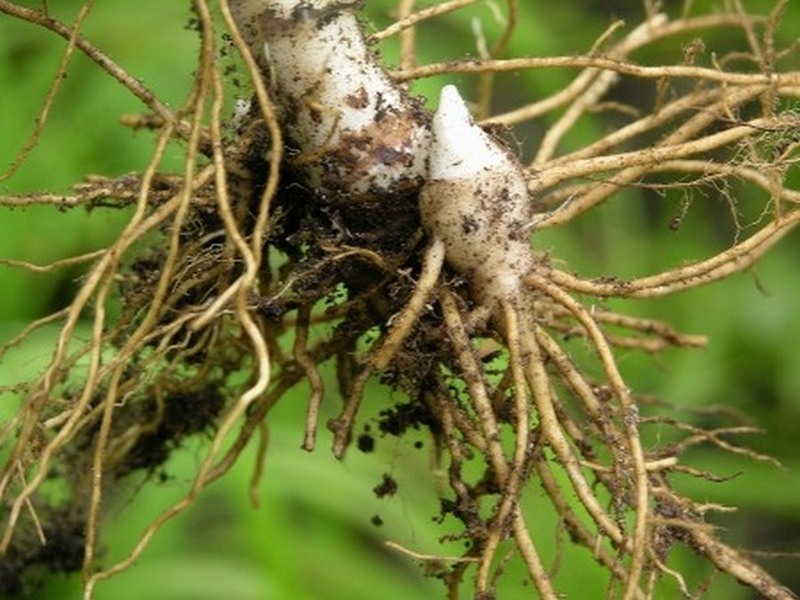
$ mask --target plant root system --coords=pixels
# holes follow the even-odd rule
[[[39,328],[58,325],[53,355],[40,377],[13,387],[21,408],[0,429],[1,466],[0,591],[18,593],[36,568],[82,571],[85,598],[93,598],[97,584],[133,564],[162,525],[190,507],[207,486],[227,472],[255,437],[265,453],[270,410],[301,380],[311,389],[299,444],[312,451],[321,436],[322,403],[342,404],[328,424],[335,456],[344,459],[352,443],[371,451],[373,438],[359,432],[369,382],[377,378],[396,392],[395,404],[380,415],[380,429],[395,436],[422,428],[433,440],[445,478],[439,517],[461,522],[462,556],[430,556],[392,544],[442,579],[452,600],[469,587],[482,600],[494,598],[508,560],[520,560],[540,598],[559,598],[558,556],[547,555],[525,497],[531,488],[544,495],[557,515],[565,542],[585,548],[583,560],[600,564],[608,573],[608,598],[658,598],[665,579],[689,598],[703,593],[670,563],[671,549],[682,545],[765,598],[787,600],[796,597],[743,553],[725,544],[705,519],[723,507],[686,497],[673,484],[676,473],[714,481],[715,476],[692,467],[685,454],[701,444],[756,460],[770,460],[730,440],[748,427],[700,428],[663,414],[627,384],[617,360],[621,352],[703,347],[704,337],[678,331],[665,322],[614,312],[603,299],[646,299],[711,284],[750,267],[800,222],[799,195],[788,174],[800,155],[800,117],[790,108],[800,95],[800,72],[784,69],[776,32],[784,2],[764,18],[737,12],[671,18],[652,12],[625,36],[612,26],[584,56],[502,59],[520,7],[508,0],[505,31],[480,59],[418,65],[416,27],[475,3],[455,0],[415,11],[413,1],[398,1],[396,24],[367,37],[352,1],[193,1],[200,46],[195,81],[183,107],[174,112],[79,33],[80,21],[66,26],[42,11],[0,0],[0,12],[44,28],[69,40],[59,82],[74,51],[85,54],[144,103],[147,113],[134,122],[153,131],[156,149],[145,171],[116,178],[88,177],[68,196],[43,193],[0,197],[0,205],[127,210],[127,224],[107,249],[45,265],[9,260],[2,264],[31,271],[81,265],[85,272],[70,305],[31,324],[0,350],[5,354]],[[753,230],[714,256],[637,278],[587,278],[571,272],[537,245],[537,233],[566,226],[629,190],[677,189],[687,198],[711,185],[739,212],[760,216]],[[205,452],[185,496],[155,519],[123,560],[108,566],[101,557],[104,510],[118,487],[137,478],[155,486],[169,456],[195,435],[206,436]],[[497,115],[488,109],[497,74],[555,67],[577,73],[562,90]],[[688,58],[661,67],[635,63],[630,54],[659,42],[724,30],[745,44],[703,67]],[[467,74],[477,90],[475,111],[492,127],[478,126],[454,86],[445,87],[435,115],[409,95],[404,82],[449,73]],[[228,119],[228,93],[217,58],[223,30],[251,83],[252,99],[235,119]],[[494,133],[547,117],[550,124],[525,165]],[[564,144],[581,116],[602,108],[613,110],[619,124],[588,145]],[[621,81],[654,82],[658,96],[648,112],[609,99]],[[386,70],[372,44],[399,36],[402,56],[398,69]],[[177,140],[185,147],[184,169],[177,173],[163,169],[166,148]],[[653,427],[669,432],[667,444],[648,442]],[[375,494],[403,493],[388,477]],[[336,383],[322,375],[325,362],[336,367]],[[758,68],[736,69],[745,53]]]

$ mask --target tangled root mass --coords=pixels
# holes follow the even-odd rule
[[[451,599],[470,586],[478,598],[492,598],[509,556],[521,561],[540,598],[559,596],[523,493],[535,486],[547,498],[572,542],[609,573],[609,595],[627,599],[656,597],[665,578],[689,597],[696,593],[669,562],[672,548],[683,545],[766,598],[789,599],[793,594],[742,553],[724,544],[704,521],[715,506],[686,497],[671,482],[674,472],[714,479],[682,463],[687,450],[702,444],[767,461],[723,437],[748,428],[703,430],[656,413],[627,385],[616,362],[619,350],[703,346],[704,340],[663,323],[596,307],[597,299],[658,297],[716,281],[749,267],[800,220],[787,172],[796,160],[798,117],[785,107],[799,96],[800,74],[771,63],[749,74],[723,68],[736,57],[720,57],[714,69],[687,64],[650,68],[628,60],[633,51],[674,35],[731,26],[752,42],[757,28],[776,59],[774,34],[783,4],[764,19],[737,13],[671,19],[657,13],[619,40],[613,28],[583,57],[500,59],[520,6],[508,1],[508,29],[492,52],[481,59],[417,66],[413,27],[470,3],[442,3],[413,12],[413,2],[399,2],[397,24],[366,39],[355,2],[222,1],[215,17],[205,0],[194,2],[201,44],[200,61],[188,109],[174,114],[125,73],[121,80],[152,112],[136,124],[154,129],[158,145],[145,172],[116,179],[93,177],[77,186],[71,199],[43,195],[0,198],[5,206],[34,203],[95,208],[105,203],[131,207],[131,219],[111,248],[82,258],[87,272],[70,306],[30,326],[7,350],[35,329],[55,321],[61,326],[53,358],[41,378],[17,388],[22,407],[0,432],[4,462],[0,477],[5,527],[0,538],[0,588],[9,595],[23,589],[26,572],[40,568],[82,571],[87,598],[100,581],[131,565],[163,523],[188,508],[205,487],[228,471],[255,436],[265,437],[269,411],[301,380],[310,388],[302,447],[316,448],[323,402],[344,398],[338,414],[327,423],[337,458],[353,444],[366,453],[374,449],[374,432],[358,429],[367,382],[376,378],[399,393],[378,418],[378,433],[397,436],[423,429],[433,440],[446,479],[440,516],[460,520],[466,550],[432,571],[445,582]],[[759,230],[716,256],[647,277],[586,279],[559,268],[555,260],[535,250],[537,232],[569,223],[629,187],[659,185],[665,172],[676,172],[696,186],[737,179],[770,198]],[[561,108],[527,166],[476,122],[455,88],[446,86],[434,115],[408,93],[403,82],[448,73],[469,73],[486,89],[494,74],[555,65],[579,70],[572,84],[550,97],[489,118],[510,128]],[[208,438],[208,448],[186,497],[155,519],[126,559],[109,567],[100,560],[103,500],[137,472],[155,482],[169,456],[196,434]],[[567,153],[559,148],[582,114],[599,107],[621,77],[659,81],[659,105],[645,116],[615,103],[627,121],[595,142]],[[225,128],[223,79],[215,60],[218,26],[228,30],[255,90],[249,109]],[[402,38],[402,65],[386,72],[371,43],[396,35]],[[43,13],[0,0],[0,11],[64,34],[66,28]],[[161,173],[164,148],[174,138],[186,143],[185,172]],[[675,443],[649,446],[642,439],[648,427],[674,428]],[[115,66],[85,39],[70,42],[111,73]],[[336,364],[338,395],[319,371],[325,362]],[[380,496],[398,494],[397,483],[387,475],[374,492]],[[91,338],[83,344],[76,330],[80,318],[90,321]],[[591,358],[574,358],[571,338],[581,339]],[[106,309],[112,297],[121,300],[119,314],[111,318]],[[439,561],[404,549],[423,563]]]

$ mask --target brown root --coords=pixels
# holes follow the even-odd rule
[[[739,11],[697,17],[653,15],[617,42],[618,24],[604,31],[584,56],[501,58],[524,6],[508,0],[499,37],[491,48],[477,31],[482,59],[426,64],[418,27],[474,4],[475,0],[453,0],[417,10],[411,0],[397,0],[397,23],[361,40],[384,41],[400,35],[400,68],[386,72],[371,49],[364,54],[382,85],[448,73],[468,75],[488,124],[514,126],[552,115],[539,147],[514,178],[462,179],[473,198],[515,197],[505,206],[449,205],[451,187],[436,181],[439,206],[432,208],[426,192],[420,209],[421,165],[428,165],[428,112],[415,102],[358,130],[385,151],[397,133],[415,168],[405,180],[407,156],[377,152],[400,173],[400,186],[353,185],[348,176],[382,168],[373,160],[366,169],[340,146],[362,142],[343,133],[317,97],[274,89],[252,31],[238,31],[230,0],[193,2],[200,45],[195,78],[180,109],[174,111],[81,34],[90,1],[73,24],[63,24],[46,12],[0,0],[0,12],[69,40],[31,137],[3,179],[11,177],[39,141],[62,79],[78,51],[142,102],[148,113],[125,123],[150,130],[156,143],[144,171],[119,177],[88,176],[69,194],[16,192],[0,196],[0,210],[39,205],[56,209],[125,210],[126,224],[108,247],[41,264],[30,257],[1,259],[0,267],[38,273],[82,268],[70,304],[32,322],[0,348],[0,355],[12,352],[39,329],[57,326],[52,355],[39,376],[2,390],[19,398],[19,409],[0,426],[0,574],[12,572],[0,594],[20,591],[29,568],[81,571],[86,599],[94,597],[98,583],[132,566],[158,531],[230,470],[251,442],[258,445],[250,495],[257,501],[268,445],[270,412],[300,381],[308,384],[307,410],[297,440],[309,452],[332,433],[333,455],[343,459],[372,405],[368,385],[377,379],[394,392],[380,419],[383,433],[400,437],[420,428],[431,435],[442,472],[441,519],[457,521],[464,552],[439,556],[390,542],[393,548],[430,567],[454,599],[467,587],[483,600],[496,597],[509,564],[520,563],[540,598],[559,598],[561,543],[584,548],[567,568],[579,573],[582,561],[598,564],[608,575],[607,596],[629,600],[659,597],[665,578],[691,598],[705,593],[671,562],[671,549],[682,545],[719,571],[767,598],[786,600],[796,597],[748,556],[724,543],[705,515],[725,507],[691,498],[673,482],[674,474],[711,483],[721,478],[694,464],[690,451],[700,446],[748,460],[770,459],[729,439],[755,429],[670,416],[662,405],[632,391],[620,368],[621,356],[638,351],[659,357],[666,348],[693,349],[706,345],[706,337],[682,332],[665,320],[627,314],[604,300],[640,301],[716,283],[751,267],[800,223],[799,194],[790,172],[798,162],[797,115],[790,105],[800,96],[800,72],[782,69],[776,31],[782,5],[764,19]],[[680,195],[676,227],[707,188],[716,190],[732,217],[733,240],[714,255],[641,276],[586,277],[569,271],[537,245],[543,231],[573,225],[630,192]],[[121,560],[108,565],[103,556],[105,515],[116,510],[115,492],[138,477],[155,486],[170,456],[196,437],[204,437],[203,453],[182,498],[155,518]],[[550,96],[492,116],[490,98],[503,72],[526,74],[542,67],[578,70],[575,79]],[[682,63],[651,66],[632,60],[631,52],[723,29],[735,31],[740,47],[703,67],[689,47]],[[253,93],[252,108],[228,123],[224,74],[217,60],[223,30]],[[293,23],[308,33],[328,25],[344,10],[351,18],[356,3],[336,2],[329,14],[312,2],[291,17],[317,19]],[[583,145],[570,137],[587,113],[614,109],[615,120],[597,140]],[[657,82],[654,106],[624,106],[613,87],[621,82]],[[540,494],[557,517],[555,552],[530,509],[530,491]],[[326,121],[327,132],[307,147],[286,106],[299,101],[298,114]],[[333,182],[307,170],[322,155],[336,158]],[[184,151],[182,169],[168,173],[164,156],[176,140]],[[459,230],[466,216],[487,216],[480,232]],[[757,67],[735,70],[744,52]],[[665,433],[663,445],[648,434],[654,426]],[[337,380],[326,376],[327,363],[334,364]],[[318,426],[330,413],[329,432]]]

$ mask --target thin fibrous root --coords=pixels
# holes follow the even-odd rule
[[[362,369],[356,377],[349,392],[343,409],[339,416],[329,422],[328,426],[334,433],[333,453],[338,458],[342,458],[351,438],[353,423],[361,401],[366,383],[372,374],[385,368],[394,357],[425,310],[438,282],[444,260],[444,244],[438,240],[434,240],[426,250],[419,279],[411,297],[400,313],[391,319],[391,325],[387,334],[378,343],[366,358]]]

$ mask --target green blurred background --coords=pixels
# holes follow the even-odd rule
[[[133,568],[98,587],[97,599],[206,600],[403,599],[444,597],[443,587],[408,558],[382,545],[392,539],[420,552],[459,554],[460,546],[438,546],[437,537],[455,530],[452,523],[433,523],[438,507],[428,438],[379,438],[376,453],[366,456],[353,449],[342,464],[330,457],[328,431],[322,431],[318,450],[311,455],[299,449],[307,390],[301,388],[279,404],[270,417],[270,447],[257,510],[246,496],[254,458],[249,453],[229,476],[208,490],[193,509],[162,529]],[[767,551],[800,552],[800,445],[795,434],[800,423],[800,309],[800,280],[797,276],[800,235],[788,238],[754,270],[711,287],[656,301],[611,304],[615,309],[669,321],[683,331],[710,336],[707,350],[667,351],[655,361],[633,352],[621,353],[620,365],[633,388],[690,408],[728,405],[752,417],[768,433],[741,441],[781,459],[785,470],[712,451],[698,450],[689,454],[693,465],[736,477],[720,485],[680,479],[680,486],[698,499],[743,507],[737,512],[716,519],[729,543]],[[733,241],[727,204],[710,194],[695,201],[680,231],[671,231],[667,223],[679,210],[678,197],[624,196],[561,231],[541,234],[538,246],[584,275],[642,275],[715,253]],[[0,195],[35,190],[65,191],[87,173],[114,175],[144,170],[153,147],[152,134],[122,128],[118,117],[143,110],[136,100],[80,54],[73,60],[41,140],[14,178],[0,183]],[[179,106],[189,88],[197,50],[197,37],[186,25],[190,16],[189,1],[98,2],[84,27],[85,35],[172,106]],[[29,135],[66,43],[29,24],[0,15],[0,168],[10,165]],[[126,215],[104,210],[61,212],[48,208],[0,209],[0,256],[42,262],[103,247],[123,225]],[[556,7],[523,1],[521,23],[507,54],[511,56],[580,53],[617,17],[636,23],[639,3],[561,1]],[[150,519],[182,494],[203,454],[204,440],[196,440],[171,460],[164,484],[133,486],[113,502],[104,534],[106,563],[126,555]],[[67,304],[81,271],[66,268],[51,274],[34,274],[0,265],[0,341],[16,335],[31,320]],[[469,18],[478,17],[491,41],[498,29],[489,6],[484,3],[419,30],[426,61],[475,53]],[[603,598],[608,582],[580,550],[567,550],[556,579],[568,598]],[[50,355],[55,331],[46,328],[0,362],[0,385],[17,382],[39,373]],[[541,97],[569,81],[571,73],[550,71],[501,78],[496,104],[500,108]],[[529,500],[547,557],[555,552],[556,526],[540,490],[533,485]],[[532,593],[514,561],[499,588],[499,599],[531,598]],[[800,589],[800,558],[762,558],[788,584]],[[79,581],[57,576],[35,598],[80,598]],[[456,82],[468,97],[474,83],[465,77],[441,77],[418,83],[414,91],[433,99],[443,83]],[[376,418],[392,393],[375,385],[370,391],[363,421]],[[693,583],[706,579],[711,570],[676,552],[673,567],[684,567]],[[749,593],[730,581],[715,582],[711,599],[745,599]],[[586,118],[571,143],[593,140],[611,125]],[[390,22],[389,0],[369,0],[367,10],[376,27]],[[48,0],[52,14],[69,22],[79,9],[75,0]],[[373,490],[388,472],[400,485],[398,494],[378,500]],[[800,8],[789,3],[783,32],[788,39],[800,30]],[[545,124],[540,122],[516,133],[525,147],[534,148]],[[680,60],[681,47],[667,47],[653,62]],[[180,148],[174,148],[164,168],[181,169]],[[648,99],[655,93],[649,84],[624,90]],[[338,399],[330,395],[323,420],[337,411]],[[765,12],[773,2],[747,2],[748,9]],[[0,405],[0,417],[14,409],[7,395]],[[579,575],[569,569],[573,555],[585,569]],[[658,598],[681,597],[669,584]],[[752,198],[757,213],[765,198]]]

